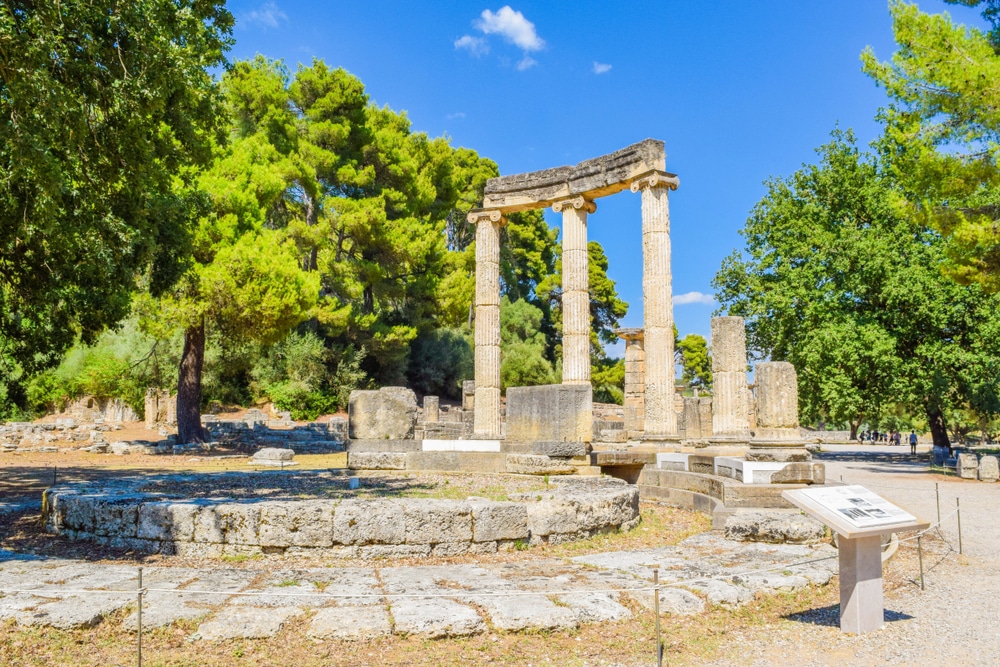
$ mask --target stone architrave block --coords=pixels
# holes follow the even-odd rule
[[[506,438],[513,441],[588,442],[592,441],[592,387],[588,384],[574,385],[546,385],[530,387],[512,387],[507,390],[507,413]]]
[[[793,462],[785,466],[780,470],[772,474],[769,481],[773,484],[811,484],[815,483],[822,484],[825,480],[825,470],[821,464],[814,464],[810,462]],[[823,478],[816,480],[817,473],[823,474]],[[818,470],[816,466],[820,466]]]
[[[978,479],[978,475],[979,463],[978,458],[975,454],[969,453],[961,453],[957,455],[956,466],[956,471],[959,478],[966,479]]]
[[[415,394],[412,390],[402,387],[384,387],[378,390],[356,390],[351,393],[349,401],[349,438],[354,439],[413,439],[414,435],[417,407]]]
[[[529,539],[527,507],[522,503],[505,502],[468,501],[472,510],[473,528],[473,541],[479,543],[506,540]]]
[[[1000,481],[1000,465],[998,465],[998,458],[992,455],[982,456],[982,458],[979,463],[979,468],[978,473],[980,481],[989,481],[993,482]]]

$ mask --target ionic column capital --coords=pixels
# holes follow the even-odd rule
[[[595,202],[586,199],[581,195],[559,200],[552,203],[552,210],[557,213],[561,212],[566,208],[571,207],[578,210],[582,209],[589,213],[594,213],[597,207]]]
[[[665,187],[675,191],[679,185],[679,179],[677,175],[666,172],[658,171],[653,171],[636,178],[630,185],[631,192],[637,192],[642,189],[651,188]]]
[[[472,209],[467,215],[467,221],[472,224],[478,224],[482,222],[487,222],[504,224],[506,220],[501,211],[497,209]]]

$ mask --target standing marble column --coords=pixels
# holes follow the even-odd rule
[[[742,317],[727,316],[711,318],[711,335],[713,390],[712,421],[713,440],[748,442],[750,437],[749,408],[747,401],[747,366],[745,325]]]
[[[624,426],[628,439],[634,439],[642,436],[644,426],[645,356],[643,345],[643,330],[639,328],[622,328],[614,332],[626,342],[624,363],[625,367],[624,392]]]
[[[596,205],[580,196],[554,202],[552,206],[553,211],[562,213],[562,316],[563,384],[590,384],[590,331],[589,260],[587,230],[587,214],[596,211]]]
[[[668,199],[668,191],[678,188],[679,181],[676,176],[662,172],[653,172],[634,181],[631,185],[632,192],[641,191],[642,201],[644,343],[646,357],[645,390],[645,417],[644,440],[679,440],[675,408],[675,367],[673,343],[672,287],[670,255],[670,225]]]
[[[468,221],[476,225],[476,276],[474,340],[475,354],[474,437],[491,439],[501,437],[501,392],[500,369],[501,360],[500,295],[499,267],[500,263],[500,229],[505,222],[499,210],[474,210],[468,214]]]
[[[756,402],[756,429],[746,459],[757,461],[809,461],[811,457],[806,449],[799,430],[798,413],[797,378],[794,366],[787,362],[761,362],[755,368]]]

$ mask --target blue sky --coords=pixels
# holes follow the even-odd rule
[[[869,44],[883,60],[895,51],[887,2],[880,0],[713,2],[646,1],[513,2],[508,5],[458,1],[403,1],[241,0],[228,4],[237,20],[232,60],[261,55],[283,59],[291,69],[316,57],[359,76],[374,102],[407,112],[414,130],[450,137],[454,146],[466,146],[496,161],[504,175],[580,162],[652,136],[666,143],[667,169],[680,175],[680,188],[671,195],[674,315],[681,335],[694,332],[708,337],[713,310],[710,282],[724,257],[743,245],[738,232],[771,176],[786,176],[813,157],[835,126],[853,129],[865,145],[881,131],[873,118],[887,98],[860,70],[860,53]],[[630,308],[623,326],[642,326],[640,196],[628,192],[600,200],[588,223],[590,238],[603,244],[609,258],[609,273]],[[923,0],[917,3],[926,12],[948,11],[959,22],[982,25],[976,9]],[[557,227],[560,218],[548,211],[549,223]]]

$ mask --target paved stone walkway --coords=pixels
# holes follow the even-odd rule
[[[510,631],[568,629],[582,624],[620,620],[632,616],[622,599],[627,595],[646,608],[653,609],[652,566],[659,565],[661,583],[688,582],[661,590],[661,609],[677,614],[698,614],[711,602],[735,607],[751,599],[756,591],[772,592],[828,582],[838,565],[831,546],[772,545],[732,542],[713,532],[689,538],[676,547],[588,555],[574,558],[476,564],[267,570],[212,568],[148,567],[143,570],[143,585],[149,590],[143,604],[143,625],[147,628],[167,625],[183,618],[201,621],[193,637],[207,640],[272,637],[286,621],[309,611],[308,635],[318,638],[359,639],[394,633],[438,637],[471,635],[486,631],[488,626]],[[13,618],[22,626],[91,627],[115,611],[126,609],[125,625],[135,627],[136,567],[54,559],[35,559],[0,550],[0,620]]]

